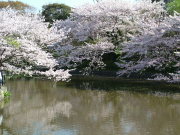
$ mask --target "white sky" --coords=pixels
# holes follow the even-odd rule
[[[63,4],[62,3],[72,7],[77,7],[83,5],[87,3],[94,3],[94,0],[10,0],[13,1],[20,1],[27,4],[32,6],[36,8],[36,11],[40,11],[43,5],[46,5],[52,3],[59,3]],[[135,0],[127,0],[130,1],[137,1]],[[9,1],[7,0],[0,0],[3,1]]]
[[[22,1],[22,2],[30,5],[34,7],[38,10],[41,10],[41,7],[44,5],[52,3],[62,3],[72,7],[77,7],[84,4],[89,3],[93,3],[93,0],[19,0],[17,1]],[[9,1],[7,0],[2,0],[5,1]],[[12,0],[15,1],[17,0]]]

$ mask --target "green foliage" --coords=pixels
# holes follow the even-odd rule
[[[3,98],[7,98],[11,96],[11,94],[7,89],[7,87],[1,87],[0,92],[0,96]]]
[[[60,55],[56,52],[54,52],[52,53],[53,57],[58,58]]]
[[[83,41],[74,40],[72,41],[72,45],[77,46],[82,46],[88,44],[97,44],[99,41],[99,39],[93,39],[89,37],[87,40]]]
[[[10,95],[12,94],[8,91],[4,91],[4,93],[3,93],[5,98],[8,97],[12,96]]]
[[[171,2],[167,4],[167,7],[169,14],[173,14],[174,12],[175,11],[180,13],[180,0],[175,0],[171,1]]]
[[[21,43],[16,40],[15,38],[11,37],[6,37],[5,39],[7,42],[7,44],[11,45],[16,48],[19,48],[21,44]]]
[[[115,54],[118,55],[122,55],[122,48],[120,47],[116,47],[114,51]]]
[[[132,33],[132,31],[127,31],[116,28],[116,29],[111,30],[113,31],[107,31],[106,34],[108,38],[109,38],[111,43],[112,43],[116,46],[120,46],[121,44],[122,43],[128,41],[130,41],[130,37],[126,36],[129,34],[127,33]]]
[[[180,35],[180,32],[178,31],[168,31],[164,33],[163,36],[164,37],[173,37],[177,35]]]
[[[54,21],[55,20],[63,20],[67,19],[70,15],[71,11],[71,7],[68,6],[63,4],[53,3],[55,4],[51,4],[45,5],[41,8],[43,8],[42,11],[42,16],[46,17],[45,18],[45,22],[48,22],[52,24]]]
[[[27,9],[31,9],[32,7],[29,5],[19,1],[7,1],[9,2],[4,1],[0,1],[0,8],[3,8],[10,7],[14,9],[23,11]]]
[[[9,74],[6,74],[6,80],[16,80],[22,78],[29,78],[27,79],[32,78],[36,76],[31,76],[24,74],[13,74],[6,72]]]

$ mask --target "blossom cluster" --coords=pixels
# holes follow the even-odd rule
[[[102,56],[106,53],[108,53],[113,52],[114,48],[114,46],[112,43],[106,42],[100,42],[96,44],[92,44],[88,43],[86,45],[82,46],[64,45],[58,45],[54,46],[54,48],[56,52],[56,54],[58,54],[57,60],[59,63],[59,67],[62,68],[67,67],[65,68],[71,69],[75,69],[81,65],[83,65],[84,61],[85,62],[89,63],[85,66],[83,70],[86,71],[83,73],[90,73],[92,69],[103,69],[105,66],[104,61],[103,63]]]
[[[103,54],[112,52],[120,54],[121,56],[120,60],[116,61],[116,65],[121,69],[116,73],[121,76],[130,76],[136,73],[140,78],[143,73],[147,75],[146,77],[159,79],[163,77],[172,80],[179,80],[179,52],[177,51],[179,48],[179,25],[180,23],[179,16],[172,17],[167,14],[164,3],[162,1],[158,2],[153,2],[150,0],[143,0],[135,2],[131,2],[122,0],[116,0],[110,1],[107,0],[98,2],[95,4],[87,4],[74,10],[70,18],[64,21],[58,21],[53,25],[59,30],[64,30],[67,37],[60,45],[54,48],[59,56],[57,59],[62,66],[71,67],[76,67],[85,60],[89,61],[89,65],[85,68],[92,69],[101,68],[105,66],[102,59]],[[102,44],[108,47],[104,50],[101,46]]]
[[[104,40],[108,40],[108,34],[106,34],[114,31],[117,30],[123,34],[119,35],[123,38],[130,38],[137,34],[137,33],[141,33],[145,31],[149,31],[154,27],[156,27],[166,13],[165,9],[164,11],[163,3],[161,2],[156,3],[152,3],[151,0],[147,0],[134,2],[130,2],[125,0],[107,0],[105,1],[101,1],[95,4],[87,4],[79,8],[74,9],[72,14],[70,18],[64,21],[58,21],[54,24],[57,28],[61,30],[67,31],[66,34],[69,38],[68,37],[68,41],[72,42],[72,40],[82,41],[86,41],[89,39],[100,39],[104,38]]]
[[[134,38],[131,42],[125,43],[124,42],[123,52],[124,54],[120,62],[116,64],[122,69],[117,73],[120,75],[131,75],[132,73],[136,73],[141,74],[149,72],[149,76],[150,78],[169,80],[180,81],[180,51],[179,53],[180,45],[180,16],[178,15],[174,15],[176,16],[171,16],[165,19],[160,25],[160,26],[153,30],[153,33],[146,34],[142,36]]]
[[[158,28],[160,24],[166,16],[166,12],[164,8],[164,3],[162,2],[153,3],[149,0],[143,1],[131,2],[123,0],[114,0],[110,1],[106,0],[105,1],[101,1],[94,4],[87,4],[79,8],[74,9],[72,15],[66,20],[62,21],[58,21],[52,26],[59,30],[63,30],[67,38],[63,39],[60,45],[56,44],[54,47],[54,49],[57,54],[57,59],[60,65],[66,67],[70,68],[74,68],[81,64],[85,61],[90,61],[86,68],[89,69],[95,69],[102,68],[106,66],[103,62],[102,57],[105,53],[109,53],[113,52],[121,54],[123,48],[123,44],[133,40],[135,38],[142,35],[147,34],[153,33],[154,29]],[[108,47],[105,50],[101,45]]]
[[[24,13],[6,8],[8,9],[1,9],[0,12],[0,59],[1,69],[7,70],[12,72],[16,74],[24,74],[33,75],[39,73],[48,77],[53,76],[59,80],[64,80],[65,78],[69,78],[69,73],[63,70],[59,70],[57,75],[55,68],[58,64],[51,54],[47,52],[47,46],[53,43],[61,40],[64,36],[63,31],[58,31],[54,28],[48,30],[48,24],[44,23],[42,18],[36,14]]]

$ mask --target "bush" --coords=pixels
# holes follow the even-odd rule
[[[46,17],[45,18],[45,21],[51,23],[52,23],[56,20],[63,20],[67,19],[70,15],[71,11],[71,7],[67,6],[68,5],[53,3],[55,4],[52,4],[44,5],[42,11],[42,16]]]

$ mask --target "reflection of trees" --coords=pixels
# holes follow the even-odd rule
[[[78,89],[87,90],[108,90],[113,91],[111,90],[129,91],[143,92],[147,93],[154,92],[160,91],[158,92],[179,93],[180,89],[180,85],[178,84],[172,84],[166,83],[162,81],[152,81],[134,80],[127,80],[115,78],[110,77],[105,78],[101,77],[88,77],[74,76],[76,77],[72,77],[72,81],[71,82],[66,84],[66,86],[70,87],[74,87]]]
[[[12,127],[16,131],[20,131],[14,134],[21,134],[21,135],[29,133],[30,135],[33,130],[34,129],[41,125],[43,127],[41,130],[53,129],[54,127],[55,126],[50,124],[56,115],[61,114],[62,117],[69,117],[72,106],[68,101],[59,101],[55,100],[56,96],[52,96],[57,93],[53,93],[53,89],[51,83],[48,84],[44,86],[44,82],[40,80],[38,84],[37,81],[33,80],[31,81],[23,81],[17,82],[13,81],[7,84],[12,92],[12,95],[11,100],[8,106],[4,108],[4,123],[5,127]],[[27,132],[22,132],[22,131],[26,131]]]
[[[5,107],[3,112],[4,118],[3,125],[14,134],[30,134],[40,125],[42,127],[38,129],[43,131],[44,135],[46,135],[45,131],[51,131],[65,129],[71,129],[79,135],[128,135],[145,135],[149,132],[150,134],[167,135],[172,135],[180,133],[180,129],[178,128],[180,124],[179,118],[180,110],[178,110],[179,106],[179,98],[173,98],[173,96],[168,97],[166,96],[159,97],[159,96],[130,92],[112,91],[86,90],[78,90],[74,88],[70,88],[59,85],[54,85],[53,82],[33,80],[28,81],[24,80],[19,81],[9,81],[7,84],[13,95],[9,104]],[[24,133],[21,131],[27,131]]]
[[[176,107],[172,108],[172,105],[177,103],[179,101],[173,99],[169,97],[157,97],[153,95],[143,95],[137,94],[137,96],[133,96],[127,97],[129,101],[125,103],[123,109],[122,119],[121,123],[125,133],[129,135],[140,134],[144,135],[149,133],[153,135],[172,135],[180,132],[178,126],[180,122],[178,119],[177,114],[180,114],[180,113]]]

